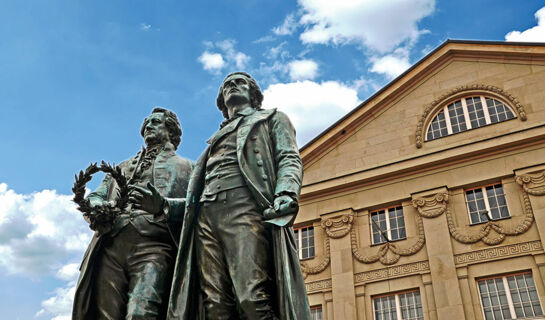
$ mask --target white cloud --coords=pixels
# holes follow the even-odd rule
[[[388,78],[392,79],[396,77],[408,69],[411,65],[409,61],[408,52],[406,49],[402,49],[398,49],[392,54],[381,57],[377,57],[371,58],[372,64],[370,71],[386,75]]]
[[[318,65],[315,61],[307,59],[297,60],[291,61],[288,65],[290,79],[294,81],[299,80],[312,80],[317,76],[318,72]]]
[[[71,320],[71,315],[73,300],[75,293],[76,285],[76,281],[72,281],[64,287],[56,288],[54,291],[54,296],[42,301],[41,305],[42,309],[36,313],[36,317],[45,315],[49,315],[53,317],[52,320]]]
[[[355,89],[344,84],[334,81],[327,81],[319,83],[307,80],[288,83],[273,84],[264,91],[264,107],[269,108],[275,107],[284,112],[289,116],[297,131],[297,139],[300,146],[307,142],[330,125],[336,121],[350,110],[356,107],[360,102]]]
[[[415,42],[424,31],[418,28],[417,23],[423,18],[434,12],[435,0],[339,0],[335,1],[327,0],[298,0],[303,13],[299,22],[306,26],[306,30],[299,37],[304,43],[337,44],[344,44],[351,43],[360,44],[380,52],[387,52],[406,41]]]
[[[290,55],[288,51],[284,48],[287,44],[285,41],[274,47],[270,47],[264,54],[264,56],[268,59],[275,60],[279,59],[283,60],[289,57]]]
[[[222,55],[218,53],[211,53],[207,51],[205,51],[198,59],[198,61],[202,63],[204,69],[208,71],[217,72],[222,69],[225,65],[225,62]]]
[[[72,201],[72,196],[58,194],[53,190],[45,190],[29,194],[19,194],[9,189],[5,183],[0,183],[0,267],[5,269],[8,274],[19,274],[34,277],[39,277],[49,275],[68,261],[78,261],[81,257],[91,238],[92,232]]]
[[[140,29],[144,31],[149,31],[151,28],[152,27],[151,24],[140,23]]]
[[[235,68],[238,70],[245,69],[251,58],[242,52],[236,50],[235,47],[236,42],[231,39],[228,39],[214,43],[209,41],[202,42],[207,49],[197,60],[202,63],[204,69],[213,73],[219,73],[222,69],[227,68],[231,69]],[[215,53],[209,52],[215,48],[222,53],[215,52]]]
[[[246,65],[250,59],[250,57],[241,52],[237,52],[234,56],[234,59],[236,67],[240,69],[244,69]]]
[[[28,194],[19,194],[8,188],[7,184],[0,182],[0,269],[9,274],[16,274],[33,278],[55,275],[59,279],[67,282],[65,286],[55,289],[52,296],[41,303],[42,308],[35,316],[50,316],[55,320],[71,319],[71,311],[75,287],[79,273],[78,267],[84,251],[91,239],[92,232],[72,201],[72,195],[57,194],[55,190],[45,190]]]
[[[539,9],[535,14],[535,18],[537,21],[537,26],[531,28],[521,32],[519,31],[512,31],[505,35],[505,39],[508,41],[531,42],[545,42],[545,7]]]
[[[289,35],[293,34],[297,27],[297,23],[296,18],[294,14],[288,14],[282,24],[282,25],[279,26],[272,29],[273,33],[277,35]]]

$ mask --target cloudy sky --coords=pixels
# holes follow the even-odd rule
[[[179,154],[195,160],[205,147],[205,141],[217,128],[222,119],[214,104],[218,88],[227,72],[245,69],[256,78],[265,94],[264,107],[276,107],[288,113],[296,127],[301,146],[447,39],[545,41],[545,2],[535,0],[516,1],[498,0],[467,1],[403,0],[340,0],[150,1],[135,0],[127,1],[46,1],[0,1],[0,160],[0,319],[68,319],[80,260],[92,233],[71,202],[72,175],[93,161],[119,162],[134,155],[142,144],[138,127],[154,106],[161,106],[174,110],[181,119],[184,135]],[[96,188],[98,178],[88,185]]]

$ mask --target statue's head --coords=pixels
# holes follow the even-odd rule
[[[181,140],[182,132],[181,126],[175,113],[169,110],[158,107],[153,109],[151,115],[146,118],[143,123],[140,132],[147,145],[152,144],[163,144],[169,141],[177,148]]]
[[[223,90],[225,85],[231,80],[231,78],[239,76],[245,78],[249,85],[250,89],[250,103],[253,108],[258,110],[261,109],[261,104],[263,100],[263,95],[256,81],[248,74],[244,72],[233,72],[226,77],[223,82],[219,90],[218,96],[216,102],[218,107],[226,119],[229,117],[225,103],[225,98]]]

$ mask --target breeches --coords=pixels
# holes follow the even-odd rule
[[[119,320],[124,319],[164,319],[166,315],[175,254],[174,244],[167,233],[165,239],[155,239],[141,236],[131,223],[125,227],[113,238],[104,237],[101,250],[97,256],[95,267],[95,274],[93,292],[94,302],[96,309],[97,319]]]
[[[272,304],[272,282],[271,278],[272,264],[270,238],[269,230],[265,229],[262,215],[247,187],[240,187],[218,193],[216,201],[210,202],[202,202],[198,218],[196,237],[196,254],[198,263],[200,292],[203,298],[204,319],[275,319]]]

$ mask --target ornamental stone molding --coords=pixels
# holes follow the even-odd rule
[[[413,199],[411,203],[412,203],[413,207],[417,210],[422,217],[429,218],[433,218],[438,216],[445,212],[447,208],[447,204],[449,198],[447,193],[436,193],[436,194],[429,196]]]
[[[535,196],[540,196],[545,195],[545,171],[540,171],[542,172],[524,174],[516,176],[515,179],[516,183],[520,185],[526,193]]]
[[[484,261],[500,259],[511,256],[515,256],[532,252],[538,251],[542,251],[543,247],[541,241],[537,240],[538,241],[533,241],[491,248],[460,254],[454,255],[455,264],[469,264],[481,261]]]
[[[488,245],[496,245],[501,243],[508,236],[515,236],[525,233],[531,226],[534,220],[533,210],[530,201],[528,194],[522,189],[524,217],[518,224],[513,219],[509,219],[501,221],[489,221],[482,225],[477,232],[471,230],[474,228],[472,226],[464,227],[457,227],[450,209],[447,206],[446,214],[447,222],[450,234],[457,241],[466,244],[471,244],[481,241]]]
[[[306,291],[309,292],[314,292],[323,290],[327,290],[332,288],[332,280],[330,279],[325,279],[327,280],[323,280],[307,283],[306,284]]]
[[[414,274],[425,272],[430,270],[429,263],[428,261],[418,261],[420,262],[411,263],[375,270],[358,273],[354,275],[354,283],[364,283],[382,280],[383,279],[389,279],[397,277],[401,277],[409,275]]]
[[[372,247],[365,250],[358,248],[357,238],[354,230],[350,233],[351,237],[351,247],[354,258],[361,263],[370,264],[379,261],[384,265],[391,265],[397,263],[401,256],[408,256],[413,255],[420,251],[425,243],[424,230],[422,219],[419,215],[416,214],[418,231],[418,239],[412,244],[407,246],[403,246],[399,243],[387,242],[376,249]]]
[[[438,107],[442,106],[451,99],[461,98],[466,95],[477,94],[481,94],[499,98],[514,108],[520,120],[525,121],[528,119],[527,118],[524,106],[520,103],[516,97],[502,89],[494,86],[482,84],[473,84],[471,85],[459,86],[445,93],[426,106],[424,112],[421,116],[417,125],[415,136],[416,136],[416,147],[421,148],[423,144],[425,127],[428,123],[429,117],[434,114]]]
[[[326,234],[324,242],[324,255],[316,264],[316,262],[312,264],[307,261],[303,261],[300,263],[303,276],[306,279],[309,274],[317,274],[323,271],[329,266],[330,262],[330,240]]]
[[[328,236],[332,238],[341,238],[348,234],[352,228],[353,222],[353,218],[354,220],[353,214],[346,214],[339,217],[332,218],[322,221],[322,226]]]
[[[318,274],[325,270],[330,265],[330,238],[335,238],[333,239],[341,238],[348,234],[351,231],[354,219],[353,214],[345,214],[340,216],[326,219],[322,221],[322,227],[325,232],[324,247],[324,256],[316,263],[311,263],[305,261],[301,262],[301,268],[305,279],[310,274]]]

